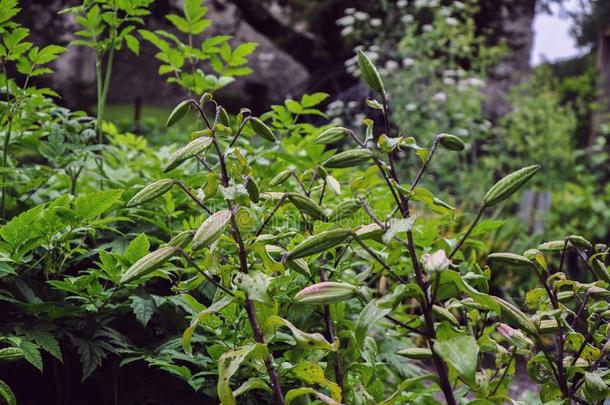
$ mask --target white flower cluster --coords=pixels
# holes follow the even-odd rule
[[[346,14],[335,22],[344,28],[340,31],[342,36],[348,36],[352,34],[356,29],[356,25],[360,23],[366,27],[367,22],[371,27],[376,28],[381,26],[383,22],[380,18],[372,18],[368,13],[351,8],[347,8],[344,12]]]

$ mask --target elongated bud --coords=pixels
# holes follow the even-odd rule
[[[285,169],[277,174],[269,183],[270,186],[276,186],[282,183],[288,179],[291,175],[293,171],[292,169]]]
[[[341,188],[340,184],[334,176],[329,175],[324,176],[326,184],[332,192],[336,195],[340,195],[341,193]]]
[[[424,269],[428,272],[436,272],[443,271],[448,269],[451,263],[446,254],[444,250],[440,249],[432,254],[423,254],[422,259]]]
[[[508,325],[502,323],[498,323],[497,328],[498,332],[512,345],[520,349],[527,350],[532,350],[534,346],[534,342],[525,335],[519,330],[514,329]]]
[[[186,230],[179,233],[170,240],[167,244],[169,246],[174,246],[182,248],[186,247],[192,240],[194,236],[195,232],[196,231],[190,230]]]
[[[500,298],[495,296],[490,296],[501,308],[501,314],[498,314],[503,321],[512,326],[524,331],[529,334],[534,335],[537,333],[536,327],[531,318],[513,305]]]
[[[460,324],[458,320],[450,311],[443,307],[438,305],[433,305],[432,310],[433,314],[438,318],[441,320],[446,321],[453,325],[454,326],[459,326]]]
[[[333,127],[325,130],[320,133],[314,140],[315,143],[320,144],[332,144],[337,142],[345,138],[349,134],[349,130],[343,127]]]
[[[326,215],[324,214],[323,210],[315,201],[308,197],[302,194],[296,193],[288,193],[288,198],[291,203],[298,209],[303,212],[311,216],[312,218],[323,221],[327,221]]]
[[[307,287],[300,291],[294,298],[295,302],[317,305],[324,305],[331,304],[350,299],[358,295],[358,288],[355,286],[347,283],[333,282],[322,282]]]
[[[376,223],[372,223],[370,224],[364,225],[356,229],[355,233],[361,240],[365,240],[378,238],[382,236],[385,231],[381,226]]]
[[[327,168],[344,168],[353,167],[366,162],[373,156],[371,152],[367,149],[360,148],[339,153],[328,158],[324,163],[323,161],[323,166]]]
[[[488,255],[488,262],[491,264],[495,264],[511,266],[522,267],[528,267],[533,265],[533,262],[529,259],[527,257],[516,254],[510,253],[492,253]]]
[[[162,179],[152,183],[148,185],[139,192],[133,197],[130,200],[125,207],[134,207],[155,199],[160,196],[164,194],[172,188],[175,183],[176,185],[176,180],[172,179]]]
[[[587,240],[583,237],[579,235],[572,235],[568,237],[569,242],[574,246],[582,249],[589,250],[593,248],[592,244]]]
[[[23,358],[24,358],[24,354],[23,350],[15,347],[9,347],[1,349],[0,350],[0,362],[10,362],[19,360]]]
[[[192,244],[192,249],[197,249],[211,245],[214,242],[220,237],[231,218],[231,210],[222,210],[213,214],[204,221],[195,234]]]
[[[204,136],[196,139],[192,141],[172,154],[169,159],[163,172],[167,172],[179,166],[184,162],[189,159],[198,155],[206,151],[213,141],[211,137]]]
[[[184,117],[188,111],[191,100],[185,100],[178,104],[170,114],[166,123],[166,126],[169,127],[173,125]]]
[[[461,138],[454,135],[444,133],[437,136],[440,144],[445,148],[452,151],[462,151],[465,147],[465,145]]]
[[[287,253],[286,258],[289,259],[293,259],[310,256],[319,253],[323,252],[336,246],[346,241],[352,234],[350,230],[340,229],[335,229],[322,232],[318,234],[310,236],[304,240]]]
[[[166,246],[148,254],[132,265],[121,277],[120,284],[124,284],[142,277],[154,271],[174,255],[179,249],[177,246]]]
[[[543,334],[554,333],[559,329],[558,322],[554,319],[548,319],[540,321],[540,325],[538,327],[539,332]]]
[[[252,117],[249,122],[252,128],[257,135],[263,138],[268,141],[273,142],[277,141],[272,131],[263,121],[256,117]]]
[[[248,193],[250,200],[255,203],[258,203],[260,199],[260,192],[259,188],[257,184],[253,178],[249,176],[246,176],[245,187]]]
[[[432,351],[427,348],[407,348],[405,349],[401,349],[396,353],[400,355],[406,357],[410,359],[419,360],[424,360],[432,358]]]
[[[376,68],[368,56],[361,50],[358,53],[358,64],[362,75],[369,88],[381,95],[385,94],[384,86],[380,76]]]
[[[610,284],[610,274],[608,270],[604,264],[598,259],[594,257],[589,259],[589,266],[594,275],[597,279],[605,282]]]
[[[537,247],[538,250],[545,252],[557,252],[563,250],[565,246],[565,241],[563,240],[556,240],[552,241],[544,242]]]
[[[532,177],[533,177],[540,168],[540,165],[532,165],[516,171],[508,175],[496,183],[486,194],[483,199],[483,205],[487,207],[493,206],[508,198],[517,191]]]
[[[350,199],[342,202],[333,209],[328,216],[328,220],[331,222],[335,222],[351,217],[357,210],[361,208],[361,205],[359,201],[354,199]]]

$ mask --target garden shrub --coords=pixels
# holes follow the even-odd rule
[[[307,403],[311,400],[328,404],[457,403],[486,404],[518,402],[508,393],[521,360],[543,403],[599,403],[609,395],[607,324],[610,276],[608,247],[576,235],[570,221],[564,224],[565,235],[531,246],[521,254],[489,250],[488,234],[503,225],[498,219],[509,200],[544,170],[533,160],[514,170],[491,170],[483,176],[449,170],[440,175],[444,158],[471,150],[464,138],[443,132],[432,136],[402,136],[392,115],[387,85],[366,52],[355,55],[360,76],[370,91],[368,116],[358,128],[311,124],[310,117],[325,117],[321,110],[328,94],[316,93],[288,100],[257,117],[246,107],[231,115],[211,93],[243,70],[251,44],[231,49],[223,36],[202,52],[165,32],[138,32],[160,48],[159,59],[189,96],[168,115],[168,127],[192,118],[198,127],[186,134],[183,144],[151,148],[145,138],[122,132],[112,123],[60,108],[50,98],[52,91],[36,89],[3,75],[7,101],[1,105],[4,145],[17,141],[35,146],[44,163],[9,173],[11,179],[27,179],[11,186],[11,217],[0,228],[0,303],[4,315],[0,338],[0,363],[27,362],[48,376],[48,368],[61,369],[67,359],[80,361],[82,383],[110,368],[116,404],[126,376],[120,372],[136,362],[149,365],[187,383],[201,398],[223,403]],[[37,57],[23,41],[26,32],[10,20],[18,11],[13,0],[1,0],[2,66],[16,59],[25,66]],[[469,177],[485,191],[469,190],[477,202],[475,212],[462,214],[448,202],[452,189],[437,197],[438,177],[447,185]],[[182,15],[169,18],[186,37],[202,32],[209,23],[199,1],[185,1]],[[491,288],[492,275],[508,284],[512,272],[528,280],[528,290],[518,297]],[[95,9],[126,12],[118,2],[91,1],[73,11],[91,21]],[[188,68],[209,59],[218,78]],[[17,400],[9,385],[0,381],[0,395],[8,404]],[[188,67],[165,59],[171,54],[189,61]],[[519,110],[508,127],[519,133]],[[163,390],[144,381],[150,396]],[[132,28],[123,36],[128,47],[136,48],[129,36]],[[95,129],[104,135],[105,144],[96,143]],[[57,386],[57,402],[69,402]],[[146,0],[134,10],[145,15]]]

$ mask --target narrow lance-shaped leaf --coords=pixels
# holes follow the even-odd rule
[[[303,349],[312,350],[325,350],[334,352],[338,350],[340,341],[337,338],[330,344],[323,335],[319,333],[306,333],[297,328],[289,321],[278,316],[274,315],[267,319],[267,324],[270,326],[284,326],[288,328],[296,341]]]
[[[123,284],[127,283],[142,277],[154,271],[172,257],[180,248],[173,246],[165,246],[143,257],[134,264],[125,272],[121,278],[120,283]]]
[[[532,165],[516,171],[508,175],[496,183],[486,194],[483,199],[483,206],[490,207],[495,205],[508,198],[517,191],[532,177],[537,173],[540,168],[540,165]]]
[[[222,405],[235,405],[235,398],[232,390],[230,387],[230,378],[236,373],[240,366],[247,358],[254,357],[261,358],[266,355],[267,349],[264,345],[258,344],[251,344],[232,349],[223,354],[218,361],[218,380],[217,387],[218,395]]]
[[[192,354],[192,348],[191,343],[192,337],[196,329],[201,322],[207,317],[220,311],[229,305],[233,302],[233,297],[227,295],[206,308],[197,313],[192,319],[189,327],[183,332],[182,341],[182,346],[184,351],[189,354]]]
[[[365,81],[370,88],[377,93],[381,95],[385,95],[385,90],[384,85],[378,72],[376,68],[366,53],[361,50],[358,53],[358,62],[361,73]]]
[[[231,216],[231,210],[222,210],[215,213],[206,219],[198,229],[192,241],[192,248],[197,249],[209,246],[219,238],[230,220]]]
[[[140,205],[149,201],[151,201],[164,194],[172,188],[175,183],[176,185],[176,180],[172,179],[162,179],[152,183],[148,185],[139,192],[133,197],[130,200],[126,205],[128,208]]]
[[[191,100],[185,100],[178,104],[171,113],[166,123],[166,126],[169,127],[173,125],[179,121],[185,116],[188,111]]]

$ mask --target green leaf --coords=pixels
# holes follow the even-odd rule
[[[218,375],[217,392],[222,405],[236,405],[234,394],[230,387],[230,380],[243,362],[249,357],[262,358],[267,355],[267,347],[261,344],[249,344],[228,351],[221,356],[218,362]]]
[[[102,191],[94,192],[82,195],[78,197],[74,200],[74,210],[76,216],[82,219],[92,219],[97,217],[108,210],[119,201],[123,191],[121,190],[111,189]]]
[[[425,380],[430,380],[434,381],[438,378],[432,374],[428,374],[420,376],[409,378],[401,382],[396,391],[383,401],[377,405],[393,405],[398,398],[402,392],[411,390],[414,386]]]
[[[23,351],[25,360],[27,361],[35,367],[41,372],[43,371],[43,364],[41,354],[39,349],[37,345],[31,342],[24,340],[20,342],[19,347]]]
[[[292,369],[292,371],[296,377],[308,384],[318,384],[330,391],[332,399],[339,402],[342,400],[342,393],[340,387],[335,383],[327,379],[325,376],[324,370],[318,365],[315,363],[306,361],[298,364]]]
[[[148,238],[145,234],[140,234],[131,241],[125,250],[123,256],[127,261],[130,265],[134,263],[143,257],[149,252],[150,244]]]
[[[136,295],[131,296],[131,307],[136,318],[142,325],[144,328],[152,317],[156,309],[156,305],[154,299],[150,294]]]
[[[378,321],[391,312],[391,308],[379,308],[375,301],[370,301],[360,313],[354,329],[354,333],[356,340],[361,347],[364,343],[365,338]]]
[[[456,370],[458,374],[466,380],[470,384],[474,384],[478,358],[479,348],[474,337],[470,336],[456,336],[447,340],[439,341],[435,341],[433,347],[434,352],[444,359],[448,364]]]
[[[28,337],[32,339],[37,345],[61,362],[63,362],[63,357],[61,351],[60,346],[56,338],[50,333],[46,331],[39,329],[34,329],[32,330],[28,330],[27,333]]]
[[[33,63],[39,65],[45,64],[57,59],[58,56],[65,51],[64,47],[56,45],[49,45],[36,52],[30,52],[29,56],[32,62]]]
[[[261,389],[266,391],[271,392],[271,389],[265,381],[259,378],[251,378],[244,382],[241,386],[232,392],[235,398],[249,391],[257,389]]]
[[[440,295],[444,288],[443,284],[453,284],[460,292],[464,293],[481,305],[490,310],[492,310],[497,313],[500,313],[501,308],[497,302],[488,294],[482,293],[471,286],[465,281],[460,273],[450,270],[447,270],[440,272],[439,295]]]
[[[323,335],[319,333],[306,333],[295,327],[292,323],[287,320],[275,315],[272,315],[267,320],[267,326],[284,326],[288,328],[297,342],[303,349],[312,350],[323,350],[336,352],[339,348],[339,341],[337,337],[332,343],[329,343]]]
[[[317,400],[329,405],[341,405],[341,403],[336,401],[329,397],[323,394],[316,391],[312,388],[308,387],[303,387],[290,390],[286,393],[285,400],[286,405],[289,405],[297,398],[304,395],[313,395]]]
[[[261,303],[268,306],[273,306],[273,301],[267,291],[273,279],[273,278],[261,272],[254,271],[249,273],[239,273],[234,278],[234,282],[237,287],[246,293],[247,298]]]
[[[202,320],[208,316],[213,314],[221,310],[233,302],[233,297],[229,296],[226,296],[215,302],[207,308],[200,311],[197,315],[192,318],[190,326],[184,331],[182,338],[182,346],[184,351],[189,354],[192,354],[192,350],[191,343],[192,336],[195,330]]]
[[[587,400],[594,402],[602,401],[607,398],[610,393],[610,388],[598,372],[585,372],[584,381],[585,379],[583,391]]]

